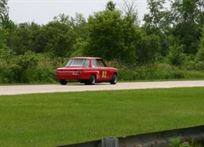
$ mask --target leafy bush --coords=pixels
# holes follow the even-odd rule
[[[200,61],[196,63],[195,64],[195,69],[199,71],[204,71],[204,61]]]
[[[148,35],[144,33],[141,33],[141,38],[137,39],[139,40],[138,43],[136,50],[136,53],[137,63],[142,64],[150,64],[155,62],[156,59],[157,58],[155,57],[159,55],[158,51],[159,53],[160,47],[160,38],[158,36],[154,35]]]
[[[54,59],[49,57],[49,56],[41,54],[36,54],[32,52],[27,52],[23,55],[16,56],[12,54],[8,51],[3,50],[5,51],[0,50],[1,54],[0,63],[0,83],[51,83],[55,82],[55,69],[65,63],[65,58],[58,58]]]
[[[192,146],[191,146],[189,142],[183,142],[178,138],[177,138],[170,140],[170,142],[169,147],[194,147]]]
[[[176,44],[170,47],[170,52],[167,58],[168,58],[169,63],[172,65],[177,66],[181,66],[184,62],[185,57],[183,53],[183,47],[178,45],[179,44]]]
[[[168,146],[171,147],[201,147],[204,145],[202,144],[197,143],[199,142],[195,142],[190,139],[186,140],[187,139],[183,140],[179,139],[181,138],[172,138],[174,139],[170,139],[169,144]]]

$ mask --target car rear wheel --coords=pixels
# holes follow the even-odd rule
[[[61,80],[59,81],[61,85],[66,85],[67,83],[67,81],[65,80]]]
[[[118,80],[118,78],[117,74],[114,74],[112,77],[112,81],[111,79],[110,84],[116,84]]]
[[[85,84],[95,85],[94,84],[96,83],[96,79],[95,75],[91,75],[90,79],[89,79],[88,83]]]

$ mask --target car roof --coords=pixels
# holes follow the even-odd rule
[[[97,57],[74,57],[71,59],[101,59],[103,58]]]

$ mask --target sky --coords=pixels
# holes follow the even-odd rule
[[[100,11],[105,9],[105,6],[108,1],[109,0],[9,0],[8,2],[10,19],[17,23],[30,22],[35,22],[39,24],[45,24],[53,20],[54,17],[59,15],[63,13],[67,15],[72,16],[74,17],[76,13],[81,13],[86,19],[90,15],[94,15],[94,12]],[[142,21],[144,14],[148,12],[147,7],[146,0],[135,0],[137,10],[138,14],[139,20]],[[124,0],[114,0],[112,1],[116,4],[119,9],[123,9],[124,7]]]

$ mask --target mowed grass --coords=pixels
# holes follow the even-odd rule
[[[168,89],[146,90],[118,91],[91,92],[73,93],[39,94],[30,95],[8,96],[0,96],[0,146],[7,147],[20,147],[24,146],[45,147],[81,142],[90,140],[99,139],[105,136],[125,136],[171,129],[189,127],[204,124],[204,88],[184,88],[180,89]]]

